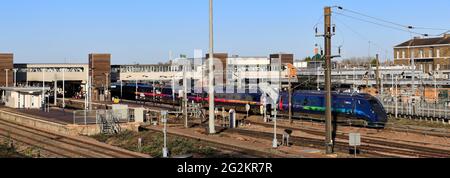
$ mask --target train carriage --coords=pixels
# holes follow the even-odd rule
[[[387,115],[385,109],[378,99],[368,94],[350,93],[340,93],[334,92],[332,95],[333,117],[334,121],[339,122],[350,123],[356,125],[375,127],[384,127],[387,121]],[[306,118],[311,119],[324,120],[325,109],[325,92],[319,91],[295,91],[292,96],[292,107],[293,117],[301,119]],[[248,103],[251,107],[250,113],[255,114],[260,114],[260,108],[262,104],[261,99],[262,93],[217,93],[215,96],[215,103],[218,108],[234,109],[239,112],[247,112],[245,107]],[[153,90],[152,86],[142,85],[138,85],[138,93],[135,92],[136,85],[127,84],[122,91],[123,98],[133,100],[142,94],[146,97],[142,98],[138,97],[138,99],[146,101],[151,101],[155,102],[154,98],[157,98],[156,102],[170,104],[179,104],[180,100],[176,91],[173,95],[171,88],[165,88]],[[282,115],[286,115],[289,109],[288,93],[282,91],[277,107]],[[199,103],[203,102],[206,108],[209,100],[207,94],[188,94],[188,100]],[[112,92],[113,96],[120,96],[119,92],[120,86],[112,87]],[[158,92],[153,93],[154,90]],[[267,107],[270,108],[269,104]],[[173,101],[175,98],[175,103]]]

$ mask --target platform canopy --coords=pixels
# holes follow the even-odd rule
[[[48,87],[43,87],[45,88],[39,87],[0,87],[0,90],[7,91],[19,92],[24,93],[33,93],[42,92],[42,90],[47,91],[51,89]]]

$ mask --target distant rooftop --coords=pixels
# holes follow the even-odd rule
[[[25,92],[42,92],[43,88],[41,87],[0,87],[0,90],[8,91]],[[50,88],[48,87],[44,87],[44,90],[50,90]]]
[[[433,38],[415,38],[407,41],[396,46],[395,46],[396,48],[401,47],[406,47],[419,46],[438,45],[445,45],[450,44],[450,34],[446,34],[441,37]]]

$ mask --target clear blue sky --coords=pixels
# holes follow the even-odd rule
[[[48,63],[69,62],[86,62],[89,52],[103,52],[112,54],[114,63],[154,63],[167,60],[169,51],[173,51],[174,57],[182,53],[192,57],[195,49],[208,50],[208,0],[2,0],[0,4],[0,52],[14,52],[16,62]],[[312,54],[314,45],[323,41],[315,38],[313,27],[321,17],[324,5],[338,5],[367,14],[403,24],[450,29],[450,1],[446,0],[411,1],[407,0],[380,0],[374,1],[360,0],[215,0],[215,41],[216,51],[245,56],[265,56],[270,53],[285,52],[294,53],[298,59]],[[373,42],[371,53],[381,52],[383,57],[387,49],[390,57],[393,46],[411,37],[408,33],[379,27],[374,25],[337,16],[338,34],[335,38],[335,46],[343,45],[343,57],[365,56],[369,54],[369,40]],[[350,26],[354,31],[341,24],[340,21]],[[362,34],[358,35],[352,31]]]

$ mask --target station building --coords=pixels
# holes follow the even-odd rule
[[[19,87],[1,87],[0,90],[4,91],[3,96],[3,101],[6,107],[18,109],[38,109],[42,107],[43,101],[46,97],[42,94],[44,93],[50,89],[50,88],[29,87],[25,88]]]
[[[34,91],[43,86],[50,89],[45,91],[46,95],[58,98],[64,96],[68,98],[75,97],[83,98],[90,89],[92,101],[106,101],[111,100],[110,91],[109,91],[112,82],[128,83],[145,83],[163,85],[171,85],[176,82],[182,84],[183,79],[186,78],[191,86],[200,86],[203,88],[208,86],[208,53],[201,59],[187,58],[177,60],[188,61],[187,65],[176,60],[167,63],[153,64],[137,64],[111,65],[111,55],[95,53],[88,55],[88,63],[62,63],[58,64],[32,63],[28,64],[22,63],[18,63],[14,64],[14,55],[9,53],[7,54],[0,54],[0,87],[4,87],[3,92],[7,90],[10,91],[8,97],[17,97],[17,100],[10,100],[14,102],[23,100],[22,95],[27,92],[30,92],[30,96],[39,93]],[[283,53],[260,57],[243,57],[235,55],[230,56],[226,53],[215,53],[216,60],[214,73],[216,86],[226,86],[233,85],[239,87],[246,87],[250,84],[270,81],[274,78],[278,79],[280,77],[287,81],[287,70],[283,70],[280,74],[280,64],[285,65],[294,63],[294,55]],[[18,87],[17,91],[8,87]],[[33,98],[37,98],[41,96],[33,96]],[[23,104],[19,104],[16,106],[23,106]]]

